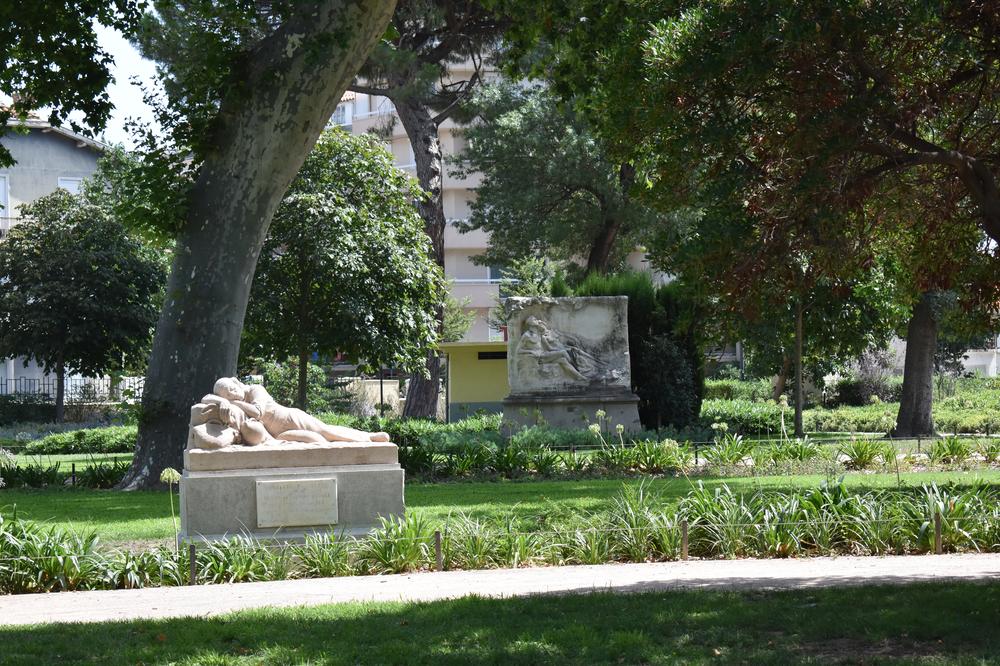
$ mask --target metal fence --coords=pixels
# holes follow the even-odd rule
[[[125,377],[114,380],[110,378],[84,378],[76,377],[64,379],[64,393],[66,402],[88,403],[130,401],[138,400],[142,397],[144,377]],[[39,378],[20,377],[11,379],[0,377],[0,395],[29,396],[44,401],[54,401],[57,392],[58,380],[52,375]]]

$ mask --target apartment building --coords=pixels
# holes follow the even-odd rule
[[[79,192],[82,182],[96,171],[98,159],[106,148],[105,144],[79,135],[66,128],[53,126],[40,118],[30,117],[22,124],[11,120],[10,127],[20,126],[19,130],[9,132],[0,139],[0,143],[8,149],[16,161],[13,166],[0,168],[0,243],[7,232],[20,221],[19,206],[62,188],[74,193]],[[38,383],[44,380],[45,372],[32,361],[25,367],[22,359],[0,359],[0,392],[35,391]]]

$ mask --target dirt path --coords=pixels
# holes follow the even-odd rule
[[[356,601],[431,601],[472,595],[506,597],[559,593],[574,594],[608,590],[623,593],[680,589],[786,589],[839,586],[951,581],[1000,582],[1000,554],[931,556],[814,558],[786,560],[717,560],[681,562],[423,573],[386,576],[350,577],[238,584],[8,596],[0,597],[0,624],[21,625],[54,622],[87,622],[212,615],[253,608],[301,606]]]

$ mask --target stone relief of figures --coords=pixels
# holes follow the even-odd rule
[[[188,449],[216,449],[239,445],[248,446],[269,443],[292,442],[319,443],[333,441],[362,442],[388,442],[390,437],[385,433],[370,433],[342,426],[329,425],[300,409],[284,406],[275,401],[263,386],[244,384],[234,377],[218,379],[211,394],[207,395],[191,408]]]
[[[542,377],[550,379],[560,375],[577,382],[587,382],[600,378],[602,365],[597,358],[583,349],[575,338],[551,328],[544,320],[530,315],[524,322],[515,357],[522,371],[535,372]]]

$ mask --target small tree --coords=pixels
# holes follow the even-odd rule
[[[14,227],[0,246],[0,333],[0,357],[23,357],[36,360],[46,371],[57,374],[56,419],[62,421],[64,404],[64,379],[67,371],[96,376],[112,372],[146,350],[158,312],[158,295],[165,277],[163,267],[151,251],[132,237],[101,207],[80,196],[59,190],[20,208],[27,220]]]
[[[463,231],[480,229],[490,232],[489,248],[481,260],[491,264],[505,264],[522,257],[543,254],[563,259],[586,258],[586,272],[605,273],[621,262],[636,245],[642,230],[664,222],[664,218],[631,198],[635,172],[631,165],[613,162],[583,115],[563,105],[555,95],[540,87],[526,88],[508,83],[500,83],[479,89],[471,103],[479,121],[464,131],[468,143],[457,161],[456,175],[464,177],[482,173],[470,220],[459,225]]]
[[[259,260],[251,294],[242,350],[249,355],[299,359],[298,405],[306,407],[308,360],[313,352],[329,356],[345,353],[364,360],[374,367],[384,364],[411,369],[422,367],[426,352],[437,339],[436,309],[443,298],[443,277],[429,253],[429,242],[423,231],[423,224],[412,202],[420,194],[414,183],[393,166],[392,159],[374,136],[351,137],[339,129],[325,131],[304,164],[277,211]]]

